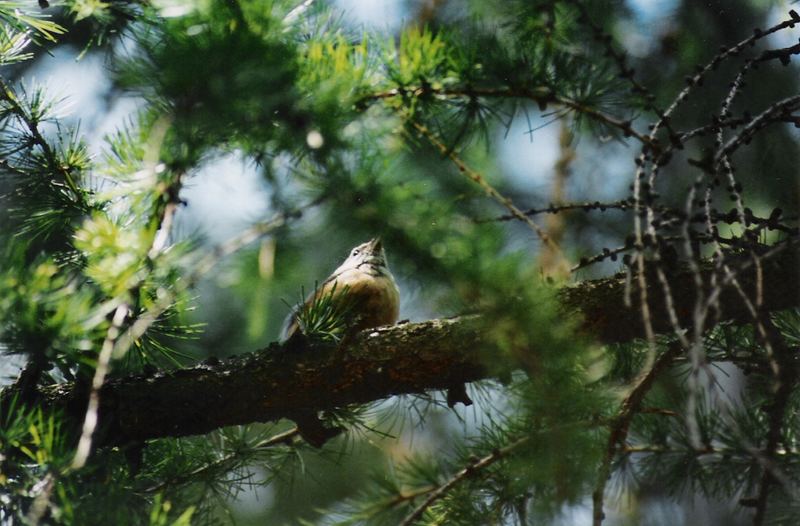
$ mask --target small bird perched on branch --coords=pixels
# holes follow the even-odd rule
[[[354,247],[348,257],[300,306],[296,307],[287,320],[287,324],[283,334],[284,340],[288,340],[299,330],[305,333],[314,329],[309,322],[323,320],[323,325],[326,316],[332,318],[343,318],[345,334],[353,334],[361,330],[374,327],[393,324],[397,321],[399,313],[399,289],[387,265],[385,250],[379,237]]]
[[[386,255],[380,239],[375,238],[352,249],[347,259],[301,304],[294,308],[286,321],[282,339],[290,344],[299,334],[312,335],[328,334],[340,342],[361,330],[396,323],[399,313],[399,290],[386,262]],[[299,433],[307,442],[320,448],[325,442],[341,433],[343,428],[326,423],[318,412],[310,408],[296,411],[289,417],[296,422]]]

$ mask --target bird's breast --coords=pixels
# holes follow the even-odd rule
[[[341,273],[335,280],[337,290],[346,290],[345,295],[350,306],[355,325],[354,328],[358,330],[396,323],[399,315],[399,292],[396,284],[392,276],[374,275],[368,272],[355,270]],[[325,288],[332,288],[334,282],[330,282]]]

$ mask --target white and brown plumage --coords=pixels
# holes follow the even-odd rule
[[[396,323],[399,315],[399,289],[387,265],[385,251],[379,238],[375,238],[352,249],[347,259],[323,283],[320,287],[305,300],[306,306],[329,293],[337,301],[343,301],[348,303],[347,318],[347,333],[354,333],[364,329]],[[291,315],[284,333],[284,339],[288,339],[300,329],[295,312]]]

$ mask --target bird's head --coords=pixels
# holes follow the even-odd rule
[[[339,270],[350,269],[357,269],[366,271],[371,273],[378,272],[382,274],[388,273],[388,269],[385,251],[380,238],[374,238],[353,248],[345,262],[339,268]]]

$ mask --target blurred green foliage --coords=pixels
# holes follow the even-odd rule
[[[286,422],[222,429],[203,437],[162,439],[95,452],[80,471],[69,468],[73,452],[63,415],[26,409],[22,400],[0,410],[0,523],[83,524],[396,524],[463,469],[489,461],[420,513],[420,524],[536,524],[555,521],[564,510],[583,507],[595,487],[620,393],[663,345],[604,348],[576,334],[580,321],[558,310],[556,291],[568,278],[545,279],[544,244],[522,223],[486,220],[509,212],[502,196],[524,206],[544,207],[553,196],[534,178],[506,174],[500,156],[530,160],[523,152],[504,150],[499,137],[524,121],[536,149],[542,121],[561,121],[581,150],[566,192],[575,201],[596,201],[577,181],[579,168],[599,170],[602,187],[632,175],[638,147],[625,126],[643,130],[654,109],[667,107],[696,67],[775,17],[763,2],[676,2],[664,29],[647,34],[630,3],[618,1],[445,2],[423,26],[410,22],[395,35],[351,28],[333,6],[277,0],[69,1],[43,11],[23,2],[0,2],[0,222],[0,353],[22,355],[40,385],[92,379],[103,345],[114,344],[111,378],[252,350],[274,338],[297,293],[328,274],[353,245],[380,234],[404,296],[403,318],[482,313],[486,362],[496,377],[469,387],[476,403],[472,409],[447,409],[440,393],[426,393],[324,416],[348,429],[346,434],[317,451],[296,438],[270,442],[289,427]],[[725,502],[757,489],[761,470],[747,447],[765,442],[769,378],[750,381],[728,420],[718,416],[712,403],[698,405],[695,419],[709,449],[698,451],[685,420],[673,417],[687,408],[688,365],[680,362],[643,403],[664,414],[637,413],[631,424],[633,441],[651,449],[615,456],[614,473],[633,502],[652,484],[661,499],[701,496]],[[59,44],[105,57],[112,83],[109,100],[135,100],[137,112],[99,145],[87,144],[86,131],[66,126],[61,105],[28,78]],[[244,157],[262,181],[270,202],[255,226],[219,243],[175,226],[195,212],[185,192],[210,161],[232,155]],[[797,215],[798,133],[783,122],[736,153],[737,168],[755,211],[781,206],[785,217]],[[630,217],[599,212],[595,217],[566,223],[562,257],[574,262],[630,235]],[[764,63],[733,106],[736,113],[757,112],[798,90],[797,68]],[[725,62],[671,119],[671,127],[682,130],[702,125],[718,112],[738,65]],[[708,361],[735,362],[743,349],[760,365],[769,358],[748,329],[722,326],[706,342]],[[670,206],[680,206],[695,175],[687,176],[687,162],[664,165],[657,189]],[[336,315],[323,300],[303,323],[313,332],[340,335]],[[651,97],[632,88],[607,46],[624,49]],[[796,432],[787,424],[785,447],[789,476],[796,479]],[[703,158],[714,138],[702,138],[676,154],[681,160]],[[798,321],[790,312],[775,322],[796,347]],[[631,145],[623,164],[605,153],[608,140]],[[124,304],[129,314],[115,328],[114,313]],[[140,330],[130,342],[111,336]],[[431,136],[461,161],[452,163]],[[647,523],[647,510],[628,519]],[[787,496],[778,492],[776,514]]]

